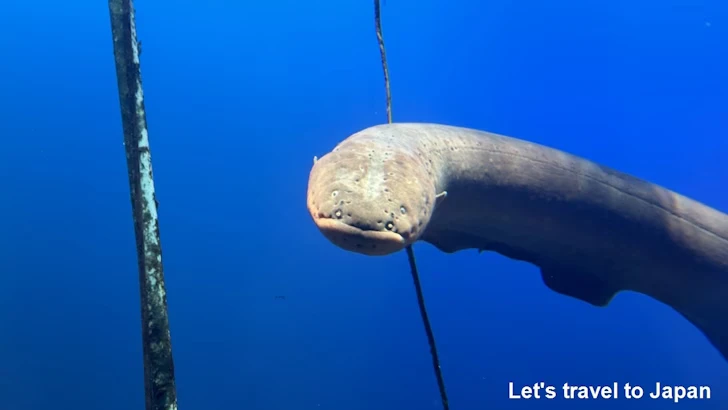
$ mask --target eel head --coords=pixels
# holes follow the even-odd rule
[[[417,156],[396,145],[390,140],[369,136],[365,133],[358,133],[339,144],[333,151],[315,161],[309,177],[307,200],[308,210],[318,228],[329,241],[345,250],[372,256],[387,255],[403,249],[417,240],[429,222],[435,203],[435,188],[427,171]]]

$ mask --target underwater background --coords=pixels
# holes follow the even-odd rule
[[[327,241],[314,226],[304,204],[311,161],[354,132],[385,121],[383,79],[370,1],[137,1],[137,27],[142,46],[142,71],[156,183],[180,410],[243,409],[389,410],[442,408],[405,253],[373,258],[343,251]],[[5,0],[0,10],[0,175],[2,179],[0,246],[0,410],[141,409],[144,405],[137,267],[107,2],[85,0],[66,2]],[[724,212],[728,211],[728,4],[723,0],[474,1],[385,0],[382,17],[391,75],[394,121],[436,122],[497,132],[558,148],[665,186]],[[728,364],[697,329],[671,309],[641,294],[622,293],[606,308],[596,308],[547,289],[534,266],[475,250],[446,255],[427,244],[416,244],[415,250],[452,409],[686,408],[715,409],[728,407]],[[596,400],[508,400],[508,382],[517,384],[640,384],[709,385],[713,393],[710,401]]]

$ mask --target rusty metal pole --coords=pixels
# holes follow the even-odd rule
[[[177,410],[177,401],[169,325],[156,200],[140,70],[140,50],[136,35],[133,0],[108,0],[109,7],[123,131],[131,198],[137,252],[141,302],[142,333],[146,410]]]

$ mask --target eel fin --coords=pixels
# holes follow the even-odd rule
[[[446,199],[447,195],[447,191],[444,191],[436,195],[435,200],[435,207],[436,207],[442,204],[442,202]]]
[[[548,288],[560,294],[572,297],[598,307],[602,307],[607,306],[619,290],[604,280],[594,275],[562,266],[548,266],[541,268],[541,274],[543,281]]]

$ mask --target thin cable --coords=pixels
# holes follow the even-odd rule
[[[379,0],[374,0],[375,22],[376,34],[379,46],[381,59],[383,69],[386,97],[386,109],[388,124],[393,122],[392,118],[391,97],[390,81],[384,41],[382,32],[381,21],[380,3]]]
[[[131,198],[137,253],[140,290],[145,396],[146,410],[177,410],[177,402],[172,352],[162,260],[160,235],[149,142],[140,70],[139,47],[136,36],[133,0],[108,0],[119,96]]]
[[[435,342],[434,336],[426,310],[425,303],[417,268],[413,249],[410,244],[406,249],[407,254],[416,291],[420,312],[427,336],[430,348],[431,356],[443,407],[444,410],[449,410],[449,402],[447,396],[444,380],[440,364],[438,353]]]
[[[434,336],[426,309],[425,301],[417,268],[414,252],[411,245],[406,248],[407,254],[418,300],[419,309],[429,343],[433,366],[435,373],[443,407],[444,410],[449,410],[449,403],[447,395]],[[382,34],[380,4],[380,0],[374,0],[375,22],[376,33],[379,46],[384,76],[386,96],[386,108],[388,123],[392,124],[391,92],[390,85],[390,81],[383,36]]]

